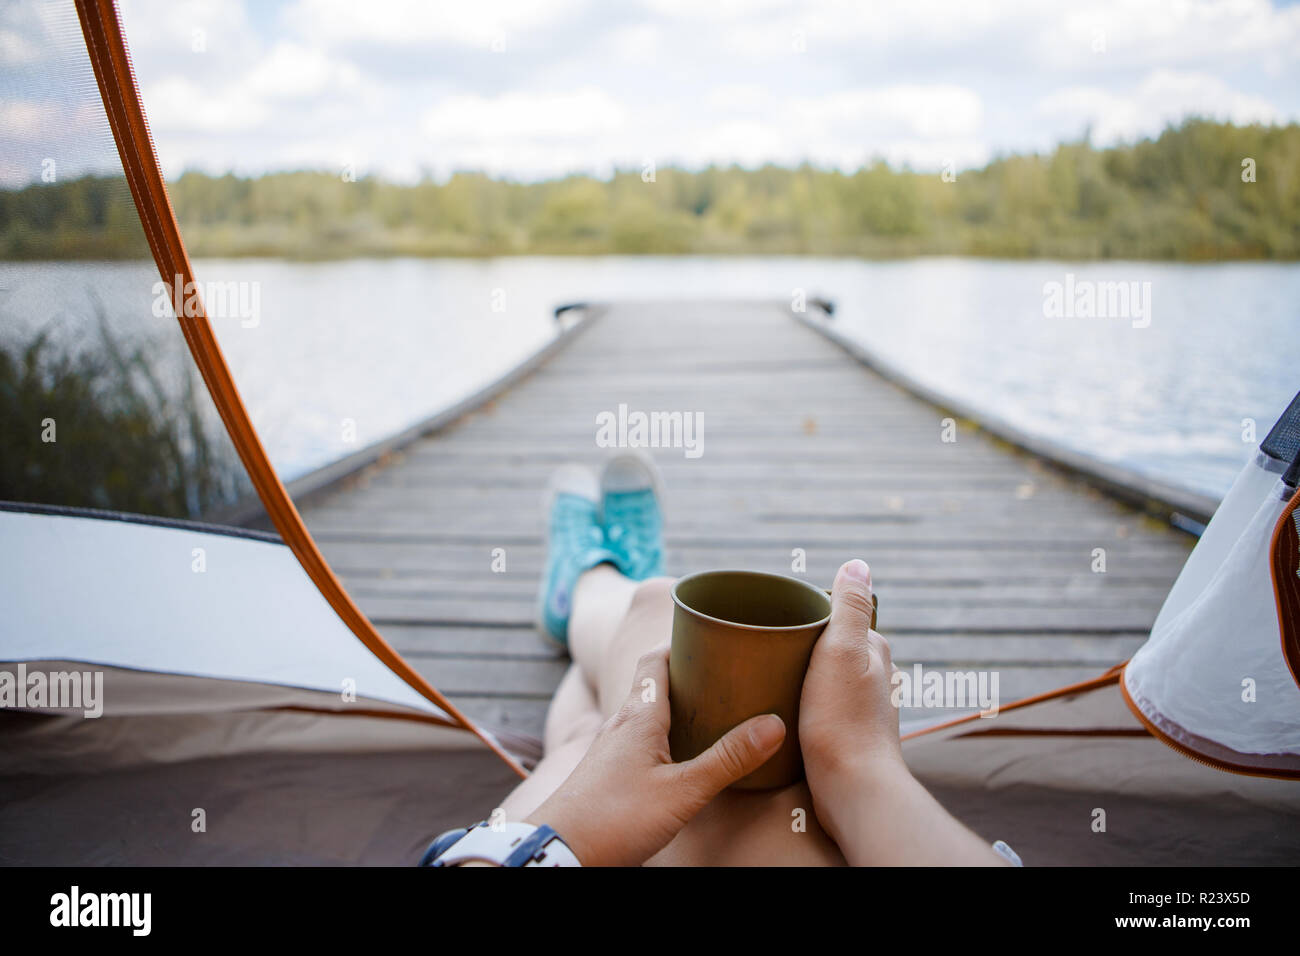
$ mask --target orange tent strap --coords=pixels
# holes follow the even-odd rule
[[[1296,522],[1297,510],[1300,505],[1300,489],[1297,489],[1275,525],[1270,541],[1270,566],[1275,599],[1277,607],[1283,656],[1294,680],[1300,687],[1300,527]]]
[[[1018,700],[1002,706],[998,710],[999,714],[1033,705],[1049,700],[1068,696],[1096,689],[1119,681],[1126,662],[1115,665],[1097,677]],[[901,741],[907,741],[949,729],[955,726],[983,719],[976,713],[960,717],[901,735]]]
[[[473,724],[385,641],[350,598],[317,547],[270,462],[252,424],[215,337],[204,308],[196,295],[197,315],[177,317],[191,353],[231,439],[272,522],[323,596],[362,643],[412,688],[450,715],[458,724],[474,733],[522,778],[528,773],[491,737]],[[99,89],[135,205],[163,282],[170,288],[178,281],[190,289],[192,269],[165,186],[139,95],[115,3],[110,0],[76,0],[76,6]]]

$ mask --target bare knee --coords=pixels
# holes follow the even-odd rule
[[[629,613],[644,613],[648,611],[661,611],[671,606],[671,591],[677,579],[665,576],[649,578],[637,583],[629,609]]]
[[[637,584],[626,612],[608,645],[600,666],[596,682],[601,712],[609,716],[617,709],[627,695],[638,657],[670,641],[673,606],[670,593],[675,580],[667,577],[649,578]]]

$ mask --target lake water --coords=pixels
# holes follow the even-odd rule
[[[274,463],[289,480],[432,415],[509,368],[554,336],[553,307],[569,301],[738,298],[789,301],[799,292],[835,301],[834,324],[892,363],[938,391],[1032,432],[1129,469],[1215,496],[1222,495],[1251,450],[1300,387],[1300,266],[1285,264],[1080,263],[936,258],[876,262],[802,257],[519,257],[479,260],[360,260],[306,264],[271,260],[200,260],[195,267],[200,282],[249,282],[258,295],[256,325],[246,309],[215,321],[219,339]],[[1055,283],[1072,291],[1070,303],[1092,283],[1135,283],[1136,296],[1120,316],[1046,315],[1045,299]],[[137,266],[96,265],[104,296],[139,295]],[[62,271],[85,266],[22,266],[58,285]],[[13,268],[0,264],[0,288]]]

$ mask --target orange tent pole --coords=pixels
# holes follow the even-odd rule
[[[522,778],[528,772],[493,739],[469,720],[385,641],[351,599],[317,547],[270,462],[244,406],[202,304],[195,295],[198,315],[177,317],[191,353],[233,443],[273,524],[324,597],[361,642],[412,688],[450,715],[456,723],[475,734]],[[114,0],[76,0],[76,7],[103,102],[138,213],[163,282],[176,293],[175,282],[191,288],[193,272],[165,186],[138,90]]]

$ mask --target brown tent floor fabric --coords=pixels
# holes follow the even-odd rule
[[[277,753],[197,760],[88,774],[8,776],[0,784],[0,865],[412,865],[432,838],[442,831],[484,819],[519,778],[490,751],[481,746],[450,751],[378,753]],[[206,832],[193,832],[194,810],[205,812]]]
[[[104,717],[88,719],[80,715],[7,711],[0,715],[0,865],[405,864],[414,862],[433,835],[485,818],[519,779],[512,769],[465,730],[398,707],[382,716],[366,710],[344,710],[338,696],[284,687],[107,668]],[[195,809],[206,814],[206,832],[192,830]]]
[[[150,765],[273,753],[347,753],[483,749],[476,739],[456,728],[365,713],[278,708],[274,709],[197,714],[177,714],[89,719],[64,715],[9,713],[0,721],[0,778],[34,775],[90,774]]]
[[[437,832],[487,818],[518,778],[474,738],[455,729],[388,718],[332,715],[276,710],[107,717],[96,720],[9,712],[0,723],[0,864],[409,864]],[[914,772],[956,816],[986,838],[1007,840],[1029,865],[1295,865],[1300,862],[1300,784],[1226,773],[1190,760],[1143,732],[1112,683],[1009,711],[993,722],[978,719],[907,741],[905,755]],[[195,808],[206,811],[206,833],[190,830]],[[1093,831],[1099,808],[1105,812],[1105,832]],[[123,754],[144,762],[122,766]]]
[[[6,775],[0,779],[0,865],[409,865],[437,832],[486,818],[518,779],[489,751],[476,745],[449,749],[256,753],[82,772]],[[1065,737],[1021,742],[1003,737],[977,738],[976,751],[954,755],[978,776],[960,782],[960,765],[932,775],[921,765],[917,773],[949,811],[986,838],[1007,840],[1029,865],[1294,865],[1300,861],[1300,797],[1294,784],[1233,776],[1194,764],[1149,737],[1133,750],[1134,738]],[[1289,787],[1291,798],[1262,803],[1257,794],[1234,792],[1237,780]],[[1213,776],[1189,787],[1186,774],[1168,787],[1161,755]],[[1072,786],[1044,786],[1036,781],[1074,767]],[[92,731],[117,738],[124,730],[106,721]],[[206,813],[206,832],[191,830],[196,808]],[[164,723],[180,718],[120,718],[113,722]],[[1097,808],[1105,810],[1106,832],[1092,831]],[[352,724],[349,718],[317,717],[320,722]],[[19,720],[50,720],[38,715],[10,715]]]
[[[1021,857],[1026,866],[1294,866],[1300,863],[1300,809],[1271,810],[1228,793],[1214,797],[1158,798],[1107,792],[1104,777],[1093,787],[1071,792],[1029,785],[1017,785],[994,789],[952,788],[930,784],[930,791],[948,810],[983,837],[1005,840]],[[1093,832],[1094,809],[1105,810],[1105,832]]]
[[[480,740],[446,719],[402,705],[369,698],[344,703],[339,693],[274,684],[139,670],[63,660],[22,661],[29,672],[101,672],[103,716],[87,720],[80,713],[44,710],[45,720],[22,723],[13,712],[0,715],[0,773],[56,772],[74,764],[82,769],[219,756],[279,749],[400,749],[404,747],[482,747]],[[528,735],[500,731],[495,739],[527,767],[541,758],[541,741]],[[15,736],[30,741],[39,735],[41,745],[14,746]],[[19,662],[0,662],[0,671],[15,672]],[[133,721],[128,718],[171,716],[170,721]],[[320,722],[320,714],[339,718]]]
[[[153,865],[410,864],[438,832],[484,819],[518,781],[517,775],[474,737],[457,728],[399,719],[276,709],[85,718],[10,712],[0,718],[0,865]],[[206,832],[196,833],[192,828],[196,808],[206,813]]]
[[[1227,772],[1191,759],[1149,734],[1125,703],[1116,679],[1083,690],[1050,697],[1029,705],[1004,709],[994,720],[965,720],[904,741],[904,754],[911,768],[938,783],[992,787],[1024,784],[1069,789],[1092,786],[1101,791],[1170,797],[1237,795],[1265,804],[1300,808],[1300,785],[1289,780]]]
[[[906,740],[903,753],[914,773],[955,816],[989,839],[1004,839],[1028,865],[1300,865],[1300,784],[1288,780],[1229,773],[1192,760],[1147,733],[1125,703],[1114,679],[1093,687],[1002,712],[994,721],[977,718]],[[1104,819],[1104,831],[1093,830]]]

